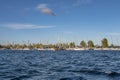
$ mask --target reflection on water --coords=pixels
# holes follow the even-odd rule
[[[0,80],[120,80],[120,51],[39,51],[35,50],[29,51],[19,51],[7,50],[4,50],[0,51]]]

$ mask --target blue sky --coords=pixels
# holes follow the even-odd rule
[[[32,43],[42,42],[45,43],[55,43],[59,41],[62,42],[68,42],[73,41],[77,43],[78,43],[82,40],[93,40],[96,44],[100,44],[100,40],[105,37],[107,37],[108,38],[110,43],[118,44],[120,40],[120,0],[0,0],[0,43],[5,44],[3,43],[7,43],[7,41],[11,42],[20,43],[27,42],[28,40]]]

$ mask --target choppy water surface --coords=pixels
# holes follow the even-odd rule
[[[17,51],[7,50],[3,50],[1,51],[0,52],[0,80],[120,80],[120,51]]]

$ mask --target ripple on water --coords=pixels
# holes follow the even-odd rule
[[[55,51],[57,52],[51,51],[14,51],[8,50],[10,51],[0,51],[0,80],[120,80],[120,53],[117,51]],[[76,77],[71,77],[74,76]]]
[[[64,78],[58,79],[61,80],[88,80],[82,77],[66,77]]]
[[[23,75],[21,76],[10,79],[13,80],[21,80],[26,79],[31,77],[27,75]]]

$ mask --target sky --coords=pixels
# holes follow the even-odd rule
[[[46,43],[69,42],[73,41],[77,44],[79,44],[81,40],[86,40],[84,41],[93,40],[95,44],[100,44],[101,39],[105,38],[104,37],[108,38],[109,42],[110,43],[119,44],[120,42],[120,0],[0,0],[0,44],[5,44],[9,42],[12,43],[27,43],[28,41],[32,43],[39,43],[37,42]]]

